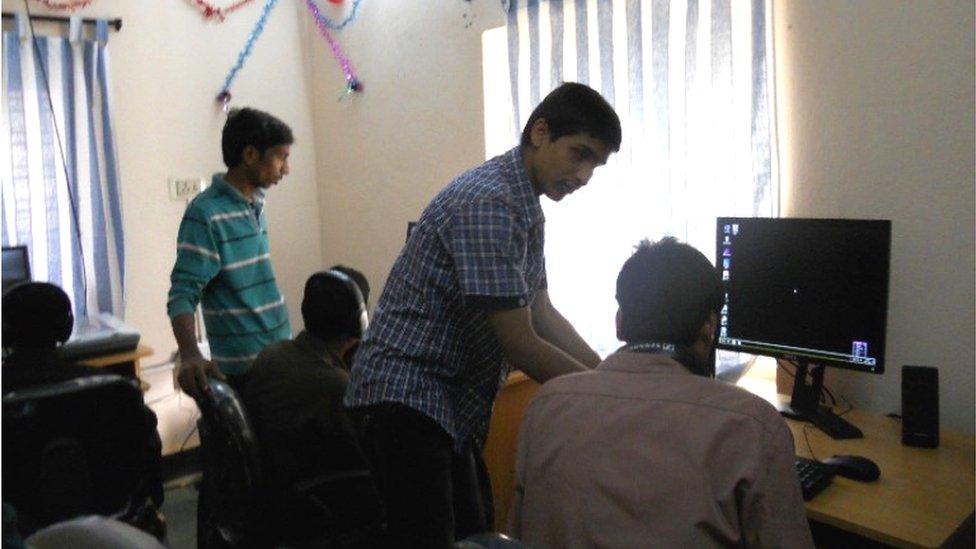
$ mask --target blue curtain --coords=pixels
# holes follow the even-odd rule
[[[77,317],[108,311],[121,319],[124,312],[124,248],[115,136],[111,122],[107,21],[97,22],[94,39],[83,38],[81,20],[72,19],[68,37],[31,35],[26,17],[18,17],[16,31],[3,33],[2,101],[3,119],[0,148],[3,164],[0,172],[3,246],[24,245],[28,246],[33,280],[50,281],[64,288],[72,299]]]
[[[556,206],[543,200],[547,221],[547,255],[550,291],[557,306],[597,350],[605,355],[618,345],[613,329],[615,308],[613,284],[620,267],[640,239],[674,236],[714,257],[716,216],[776,216],[778,197],[773,170],[775,144],[772,130],[765,0],[510,0],[507,15],[508,62],[512,115],[509,131],[520,132],[532,110],[545,95],[564,81],[584,82],[600,92],[615,107],[623,125],[623,145],[606,166],[597,170],[588,186]]]

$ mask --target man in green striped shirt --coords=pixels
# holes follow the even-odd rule
[[[179,348],[180,357],[177,378],[181,388],[195,398],[210,390],[205,380],[208,375],[227,380],[238,392],[242,389],[243,375],[259,352],[268,344],[291,337],[287,308],[277,285],[270,260],[266,218],[263,212],[265,190],[276,184],[289,172],[288,159],[293,136],[289,127],[273,116],[255,109],[245,108],[230,113],[223,129],[222,150],[227,172],[214,175],[210,186],[188,205],[179,229],[176,261],[172,271],[167,310]],[[210,361],[203,357],[196,341],[194,313],[199,302],[202,308],[211,354]]]

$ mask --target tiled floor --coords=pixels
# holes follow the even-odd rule
[[[197,490],[195,485],[200,475],[193,475],[166,483],[165,498],[162,510],[167,522],[167,542],[169,547],[173,549],[196,549],[196,530]]]

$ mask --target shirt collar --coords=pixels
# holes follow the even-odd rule
[[[631,373],[678,374],[694,375],[687,368],[666,354],[654,354],[624,351],[618,351],[607,357],[597,368],[598,370]]]
[[[216,190],[237,201],[253,206],[256,210],[260,211],[264,204],[265,198],[265,191],[262,189],[255,189],[252,195],[252,200],[248,200],[240,191],[225,179],[226,172],[222,172],[213,174],[211,184]]]
[[[545,219],[540,200],[534,189],[530,179],[525,169],[521,147],[517,146],[503,155],[512,176],[511,180],[513,195],[517,203],[521,205],[528,214],[529,226],[533,226],[539,223],[543,223]]]

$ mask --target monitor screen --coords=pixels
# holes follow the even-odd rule
[[[882,220],[856,220],[761,218],[717,218],[716,262],[721,271],[724,296],[719,325],[718,348],[877,373],[883,373],[885,346],[890,252],[891,222]]]
[[[30,280],[30,270],[28,258],[28,252],[26,246],[2,247],[2,264],[0,267],[2,274],[2,292],[6,292],[8,288],[18,283]]]

